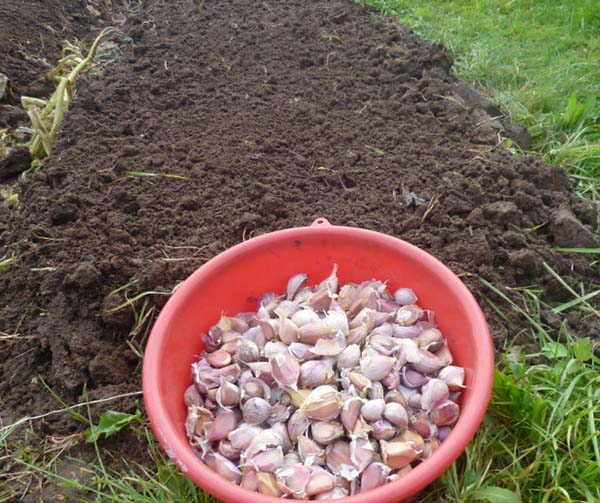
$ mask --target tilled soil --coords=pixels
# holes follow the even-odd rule
[[[499,287],[532,286],[545,291],[544,299],[551,304],[570,300],[569,293],[543,270],[546,261],[570,284],[586,287],[600,279],[585,256],[553,252],[555,246],[595,246],[596,207],[575,195],[564,172],[530,156],[514,156],[501,145],[499,132],[526,143],[524,131],[494,118],[498,109],[452,76],[452,57],[442,47],[419,40],[407,28],[382,19],[347,0],[254,2],[238,1],[150,0],[123,27],[135,41],[129,53],[98,76],[82,78],[56,148],[37,173],[21,184],[19,206],[0,206],[0,256],[14,254],[19,260],[0,274],[0,331],[19,337],[0,341],[0,414],[5,422],[53,407],[53,399],[40,386],[39,375],[68,402],[78,399],[85,384],[92,399],[140,389],[140,356],[148,326],[168,297],[160,293],[144,295],[131,308],[113,309],[142,292],[168,292],[208,259],[245,238],[279,229],[310,224],[318,216],[337,224],[368,228],[402,238],[433,254],[459,274],[476,296],[488,316],[497,349],[520,331],[518,325],[507,328],[486,302],[480,275]],[[566,317],[572,333],[600,339],[598,324],[575,313]],[[43,423],[46,432],[67,432],[73,424],[56,415]],[[561,319],[545,311],[544,322],[556,329]]]

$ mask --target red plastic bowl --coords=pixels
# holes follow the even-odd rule
[[[491,392],[493,373],[493,348],[487,324],[477,302],[459,278],[440,262],[425,252],[401,240],[374,231],[330,225],[325,219],[317,219],[312,226],[279,231],[251,239],[235,246],[209,261],[189,277],[172,296],[160,314],[151,333],[145,355],[143,373],[144,398],[150,421],[161,445],[185,475],[200,487],[226,503],[280,503],[281,499],[249,491],[224,479],[201,462],[189,446],[184,427],[186,416],[183,393],[191,381],[190,366],[204,350],[199,334],[215,324],[223,313],[231,315],[256,309],[256,300],[267,291],[284,292],[289,276],[304,271],[314,283],[324,279],[338,263],[340,284],[374,279],[387,280],[392,291],[400,286],[410,287],[417,293],[421,307],[435,310],[437,323],[446,337],[457,364],[466,368],[466,390],[462,393],[461,415],[453,430],[435,453],[401,479],[365,493],[338,500],[342,503],[382,503],[403,501],[415,496],[439,476],[458,458],[474,435],[484,415]]]

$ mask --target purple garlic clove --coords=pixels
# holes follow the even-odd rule
[[[282,468],[281,468],[275,472],[278,487],[283,493],[291,496],[297,499],[304,499],[306,496],[306,489],[311,477],[311,470],[309,467],[299,464]]]
[[[316,311],[323,311],[327,310],[330,306],[332,298],[328,289],[322,289],[317,291],[310,296],[308,300],[308,305]]]
[[[276,478],[273,473],[265,473],[261,472],[257,474],[257,482],[258,492],[263,495],[275,497],[280,497],[282,493],[278,487]]]
[[[227,437],[233,449],[240,450],[246,450],[250,445],[252,441],[257,435],[264,430],[258,426],[254,426],[242,423],[234,430],[229,433]]]
[[[360,363],[361,372],[363,376],[373,381],[378,381],[384,379],[390,372],[394,364],[394,358],[378,354],[372,354],[365,357],[361,358]]]
[[[311,469],[311,474],[310,479],[306,487],[306,496],[314,496],[331,491],[335,487],[336,481],[334,476],[326,470],[318,466],[313,466]]]
[[[450,391],[461,391],[464,387],[464,381],[465,373],[464,368],[455,366],[448,366],[441,369],[437,377],[446,383]]]
[[[209,364],[214,368],[222,368],[227,366],[231,364],[232,360],[231,354],[222,350],[218,350],[214,352],[207,355],[206,359]]]
[[[360,493],[365,492],[376,488],[385,484],[388,476],[391,470],[389,467],[382,463],[378,462],[374,462],[369,465],[361,475],[361,486]]]
[[[340,416],[342,423],[349,432],[353,431],[361,409],[363,402],[363,400],[357,397],[350,397],[345,400],[341,411]]]
[[[264,398],[254,397],[245,402],[242,407],[242,413],[245,422],[251,425],[258,425],[267,421],[271,414],[272,407]]]
[[[449,395],[449,389],[446,383],[440,379],[434,378],[429,380],[426,384],[424,384],[421,390],[421,406],[423,410],[430,412],[448,399]]]
[[[272,473],[283,465],[283,451],[281,446],[280,446],[257,453],[247,459],[247,463],[256,470],[262,472],[267,472]]]
[[[327,357],[331,357],[339,355],[346,347],[346,341],[344,336],[342,332],[338,331],[333,337],[327,338],[322,338],[317,341],[315,345],[311,350],[315,355],[323,356]]]
[[[287,350],[283,353],[279,353],[269,358],[269,360],[271,367],[271,373],[275,381],[282,386],[287,386],[296,389],[296,385],[300,374],[300,366],[297,359]]]
[[[300,289],[304,287],[308,279],[308,275],[303,273],[297,274],[291,277],[288,281],[287,288],[286,292],[288,300],[293,300],[296,294]]]
[[[308,466],[315,465],[322,465],[325,461],[325,452],[317,443],[305,436],[299,436],[297,443],[297,450],[300,458],[303,463]]]
[[[401,380],[403,385],[408,388],[415,389],[420,387],[424,385],[429,379],[428,377],[421,373],[415,370],[408,369],[405,367],[403,367]]]
[[[350,443],[350,450],[351,462],[358,472],[361,473],[371,464],[374,456],[374,448],[368,440],[361,438],[353,438]]]
[[[320,322],[320,318],[317,313],[310,309],[301,309],[293,314],[291,320],[295,325],[299,328],[310,323],[316,323]]]
[[[220,475],[232,482],[236,484],[240,484],[242,477],[242,473],[240,469],[230,460],[220,454],[214,453],[214,459],[215,471]]]
[[[227,437],[237,426],[239,421],[237,411],[229,410],[224,409],[217,414],[207,433],[206,438],[209,442],[222,440],[227,438]]]
[[[321,421],[312,423],[311,428],[311,433],[314,440],[322,445],[328,445],[339,438],[344,435],[344,429],[341,423],[335,422],[330,422]]]
[[[367,400],[362,406],[360,412],[362,417],[368,422],[372,422],[376,421],[381,418],[382,415],[385,408],[385,402],[383,399]]]
[[[450,426],[454,424],[457,420],[459,416],[459,406],[454,402],[450,401],[446,401],[440,405],[430,413],[430,418],[433,423],[437,426]]]
[[[379,419],[371,424],[372,431],[371,432],[373,437],[377,440],[389,440],[396,436],[397,431],[393,425],[388,421],[384,419]]]
[[[341,395],[334,386],[322,385],[311,391],[302,404],[301,409],[306,416],[312,419],[323,421],[328,421],[334,419],[338,416],[343,404],[343,400]]]
[[[337,359],[336,365],[338,369],[348,369],[357,366],[360,359],[360,352],[361,354],[360,346],[356,344],[351,344],[344,349]]]
[[[401,306],[412,304],[416,304],[418,299],[416,295],[412,289],[408,288],[400,288],[394,292],[394,301]]]
[[[380,443],[383,462],[393,469],[403,468],[411,463],[417,456],[417,452],[411,442],[393,441],[389,442],[382,440]]]
[[[408,426],[408,414],[406,409],[401,403],[393,402],[388,402],[385,406],[383,413],[383,417],[388,421],[399,428],[403,429]]]
[[[299,437],[305,433],[310,425],[310,421],[298,408],[292,415],[288,421],[287,426],[289,437],[292,442],[295,443]]]

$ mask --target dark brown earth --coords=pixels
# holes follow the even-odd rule
[[[438,257],[464,279],[487,314],[498,350],[520,331],[519,325],[506,327],[484,299],[491,294],[478,281],[480,275],[499,287],[531,286],[545,291],[544,300],[554,305],[571,299],[570,294],[544,271],[543,262],[550,264],[569,284],[586,288],[600,278],[585,256],[554,252],[553,247],[595,246],[596,207],[575,195],[564,172],[532,156],[514,156],[502,146],[498,133],[505,128],[489,116],[491,104],[469,92],[452,74],[452,57],[443,48],[417,39],[407,28],[381,19],[346,0],[256,2],[239,1],[148,0],[122,27],[135,41],[130,51],[100,75],[83,77],[53,155],[20,185],[19,206],[0,206],[0,257],[14,254],[18,261],[0,274],[0,331],[19,337],[0,341],[0,415],[5,423],[55,407],[52,397],[40,387],[40,375],[67,402],[77,401],[85,385],[92,399],[140,389],[140,357],[148,327],[168,297],[157,293],[142,297],[132,309],[110,310],[142,291],[168,292],[208,259],[245,238],[284,228],[305,225],[322,216],[337,224],[369,228],[405,239]],[[600,340],[598,324],[575,313],[567,317],[570,331]],[[42,421],[43,431],[64,433],[75,427],[64,414]],[[39,68],[33,65],[13,78],[23,89]],[[547,311],[542,317],[550,327],[558,328],[561,319]],[[183,178],[134,176],[130,172],[176,175]],[[64,12],[73,14],[79,2],[66,2]],[[526,144],[527,135],[515,130],[507,132]],[[135,408],[131,398],[127,404],[111,403],[111,408]],[[63,13],[47,21],[60,29]],[[136,279],[136,284],[116,294],[110,292]],[[85,25],[96,36],[95,21]],[[27,29],[43,30],[37,23]]]

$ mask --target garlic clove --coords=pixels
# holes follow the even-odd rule
[[[358,286],[352,283],[347,283],[340,288],[338,296],[337,301],[342,308],[346,311],[350,308],[359,297],[359,293]]]
[[[408,474],[412,469],[412,465],[408,465],[403,468],[395,471],[388,476],[388,482],[392,482],[401,478]]]
[[[353,438],[350,443],[350,454],[352,463],[359,473],[362,473],[372,462],[374,455],[374,448],[368,440],[361,438]]]
[[[271,373],[275,381],[282,386],[291,387],[295,389],[300,373],[300,365],[298,361],[286,348],[285,352],[278,353],[268,358],[271,366]]]
[[[272,408],[268,402],[262,398],[254,397],[246,401],[242,406],[242,412],[244,420],[247,424],[254,425],[258,425],[266,421],[270,417]]]
[[[282,300],[273,311],[274,315],[280,318],[284,318],[288,319],[301,308],[294,302],[290,300]]]
[[[245,450],[244,455],[246,458],[250,458],[260,452],[282,446],[284,442],[280,433],[270,427],[269,429],[262,430],[251,440],[249,445]]]
[[[242,478],[240,483],[241,487],[243,487],[251,491],[258,491],[258,483],[257,472],[249,467],[244,467],[242,471]]]
[[[401,381],[404,386],[408,388],[415,389],[420,387],[424,385],[428,381],[428,377],[421,373],[415,370],[407,369],[407,367],[403,367]]]
[[[186,390],[184,394],[184,402],[187,407],[195,406],[200,407],[204,404],[201,396],[193,383]]]
[[[335,375],[331,361],[327,360],[317,360],[313,361],[307,361],[300,366],[300,386],[303,388],[315,388],[321,385],[327,384],[331,382]]]
[[[207,355],[206,359],[211,366],[215,368],[222,368],[227,366],[231,364],[232,360],[232,356],[227,351],[218,350],[214,352]]]
[[[435,355],[442,361],[445,366],[451,365],[453,362],[453,357],[447,345],[443,345],[439,350],[435,352]]]
[[[269,362],[258,361],[260,362],[251,362],[246,364],[254,373],[255,377],[265,382],[267,385],[271,387],[275,385],[275,381],[272,374],[272,368]]]
[[[423,410],[429,412],[436,408],[448,399],[449,395],[449,386],[442,380],[434,377],[421,387],[421,405]]]
[[[311,469],[310,479],[306,487],[306,492],[307,496],[315,496],[332,490],[335,486],[335,476],[319,466],[313,466]]]
[[[371,388],[368,392],[368,397],[370,400],[381,399],[383,400],[384,396],[384,391],[383,384],[377,381],[372,383],[372,387]]]
[[[412,361],[410,364],[413,369],[424,374],[430,374],[439,370],[445,366],[443,361],[434,354],[428,351],[423,349],[418,349],[419,357],[417,361]]]
[[[334,334],[336,331],[326,325],[321,321],[306,324],[299,328],[299,333],[298,338],[299,342],[310,345],[315,345],[319,339],[323,338],[327,338]]]
[[[216,397],[216,401],[220,407],[227,408],[236,406],[239,402],[240,398],[240,389],[234,384],[222,379],[221,384],[217,390]]]
[[[297,439],[297,450],[300,458],[303,463],[308,466],[315,465],[322,465],[325,461],[325,451],[317,443],[306,436],[304,434]]]
[[[279,468],[275,473],[278,488],[285,494],[292,496],[299,499],[304,499],[306,496],[306,489],[311,477],[311,469],[308,467],[300,464]]]
[[[423,312],[421,308],[414,304],[408,304],[400,308],[396,313],[395,319],[396,323],[402,326],[409,326],[414,325],[417,321],[421,320],[423,316]]]
[[[452,428],[448,426],[441,426],[438,428],[438,432],[437,437],[440,442],[443,442],[451,432]]]
[[[207,409],[203,407],[193,406],[188,408],[188,414],[185,425],[187,436],[191,439],[194,435],[199,436],[204,435],[204,426],[212,423],[214,419],[213,414]]]
[[[449,400],[442,403],[430,413],[430,418],[433,423],[437,426],[450,426],[454,424],[457,420],[459,416],[459,406],[454,402]]]
[[[311,352],[317,355],[322,356],[337,356],[345,349],[346,345],[346,341],[344,336],[342,332],[338,331],[333,338],[322,338],[318,340],[315,345],[311,350]]]
[[[444,343],[441,331],[439,329],[432,327],[433,328],[428,328],[422,331],[415,339],[420,348],[433,352],[438,351],[442,347]]]
[[[276,448],[266,450],[255,454],[246,461],[257,471],[272,473],[283,465],[283,451],[281,446],[277,446]]]
[[[340,413],[340,418],[344,426],[348,431],[352,432],[356,424],[363,402],[363,400],[357,397],[350,397],[345,400],[342,409]]]
[[[380,382],[384,385],[389,389],[394,389],[398,387],[401,383],[401,374],[393,368],[392,371]]]
[[[378,333],[374,332],[367,339],[367,343],[370,348],[381,354],[386,356],[390,356],[394,351],[397,347],[397,343],[393,337],[386,335],[382,333]]]
[[[279,318],[278,331],[279,337],[283,343],[287,346],[292,343],[298,341],[299,332],[299,328],[293,321],[288,318]]]
[[[333,474],[345,476],[341,474],[343,473],[348,476],[352,475],[352,470],[356,471],[352,463],[350,445],[349,441],[343,440],[338,440],[329,445],[325,451],[326,465]]]
[[[242,339],[238,348],[236,355],[238,360],[245,363],[250,362],[256,362],[259,358],[259,349],[256,343],[252,340],[246,339]],[[258,327],[255,327],[260,330],[262,330]]]
[[[383,439],[380,443],[381,454],[383,458],[383,462],[387,464],[390,468],[395,469],[402,468],[410,464],[417,456],[417,452],[411,442],[392,441],[388,442]]]
[[[292,442],[295,443],[299,437],[305,433],[310,425],[310,420],[305,416],[303,412],[298,409],[291,416],[287,423],[287,428],[289,437]]]
[[[416,304],[418,299],[415,293],[412,289],[408,288],[400,288],[394,292],[394,301],[401,306],[412,304]]]
[[[359,393],[363,393],[372,388],[372,383],[370,379],[361,373],[353,371],[347,372],[347,377],[349,381],[356,389]]]
[[[317,285],[316,290],[326,289],[333,294],[335,294],[338,292],[339,282],[337,275],[338,266],[334,263],[332,271],[327,278]]]
[[[239,419],[236,411],[224,409],[219,412],[210,426],[206,435],[206,439],[210,442],[215,441],[219,441],[227,438],[227,437],[238,425]]]
[[[286,468],[297,465],[301,464],[301,461],[299,456],[296,451],[291,451],[284,455],[284,462],[282,466],[282,468]]]
[[[406,409],[401,403],[393,402],[388,402],[385,406],[383,413],[383,417],[388,421],[394,425],[398,427],[403,429],[408,426],[408,414]]]
[[[317,358],[317,356],[311,350],[312,346],[305,344],[297,342],[293,342],[288,348],[291,354],[297,358],[299,362],[303,362]]]
[[[383,399],[367,400],[362,406],[360,411],[361,415],[366,421],[371,422],[376,421],[381,418],[385,407],[385,402]]]
[[[263,431],[263,429],[257,426],[248,425],[247,423],[241,423],[237,428],[229,433],[227,437],[233,449],[240,450],[246,450],[250,445],[252,441],[257,435]]]
[[[302,404],[301,409],[308,418],[323,421],[328,421],[334,419],[338,416],[343,404],[343,400],[341,395],[334,387],[327,385],[322,385],[311,391]]]
[[[397,432],[394,426],[388,421],[384,419],[379,419],[371,424],[372,432],[372,436],[377,440],[389,440],[396,436]]]
[[[300,273],[302,274],[297,274],[293,276],[288,280],[286,292],[288,300],[293,300],[296,294],[300,289],[304,287],[308,279],[308,275],[304,273]]]
[[[214,453],[214,460],[215,470],[218,474],[222,476],[228,480],[236,484],[240,484],[242,477],[242,473],[240,469],[230,460],[218,453]]]
[[[325,325],[333,330],[337,332],[341,332],[345,338],[349,332],[349,328],[348,319],[346,313],[342,311],[334,311],[330,310],[327,314],[322,320]]]
[[[320,318],[318,314],[311,309],[301,309],[292,315],[291,320],[299,328],[310,323],[320,322]]]
[[[417,433],[409,429],[407,429],[392,439],[392,442],[407,442],[411,444],[416,451],[418,456],[422,454],[424,447],[425,440]]]
[[[357,344],[359,345],[363,343],[367,336],[369,332],[368,325],[365,323],[353,328],[350,328],[346,341],[350,345]]]
[[[398,389],[392,389],[386,393],[384,397],[386,403],[398,403],[404,406],[406,406],[406,400],[404,396],[400,390]]]
[[[327,310],[330,306],[332,298],[331,299],[331,294],[327,288],[315,291],[308,299],[308,305],[313,309],[317,311],[323,311]]]
[[[327,445],[341,437],[344,433],[344,429],[341,423],[335,422],[318,421],[311,424],[311,433],[314,440],[322,445]]]
[[[465,373],[464,368],[455,366],[448,366],[441,369],[437,377],[446,383],[450,391],[461,391],[464,387],[464,381]]]
[[[351,344],[346,347],[340,354],[337,359],[336,365],[338,369],[347,369],[355,367],[358,363],[360,359],[360,346],[357,344]]]
[[[241,450],[233,448],[230,441],[226,440],[223,440],[219,442],[218,448],[218,452],[226,458],[232,461],[236,461],[240,459]]]
[[[392,327],[393,333],[393,337],[400,339],[415,339],[418,337],[422,330],[419,326],[415,325],[407,326],[402,326],[395,323]]]
[[[257,475],[257,488],[259,493],[269,496],[276,497],[280,497],[282,493],[278,487],[276,478],[273,473],[268,473],[258,472]]]
[[[439,447],[440,443],[437,438],[434,437],[425,442],[425,443],[423,451],[423,459],[425,459],[431,456],[435,450]]]
[[[284,353],[288,352],[288,345],[280,341],[270,341],[265,344],[262,354],[267,359],[275,355],[280,353]]]
[[[412,430],[416,432],[425,439],[429,439],[437,433],[437,427],[430,423],[427,413],[423,412],[416,412],[409,417],[409,426]]]
[[[384,379],[390,372],[394,364],[394,359],[390,357],[378,354],[373,354],[368,356],[361,358],[360,363],[361,372],[363,376],[373,381],[378,381]]]
[[[391,470],[389,467],[382,463],[378,462],[373,462],[365,469],[361,476],[360,493],[365,492],[376,488],[386,483],[389,474]]]

